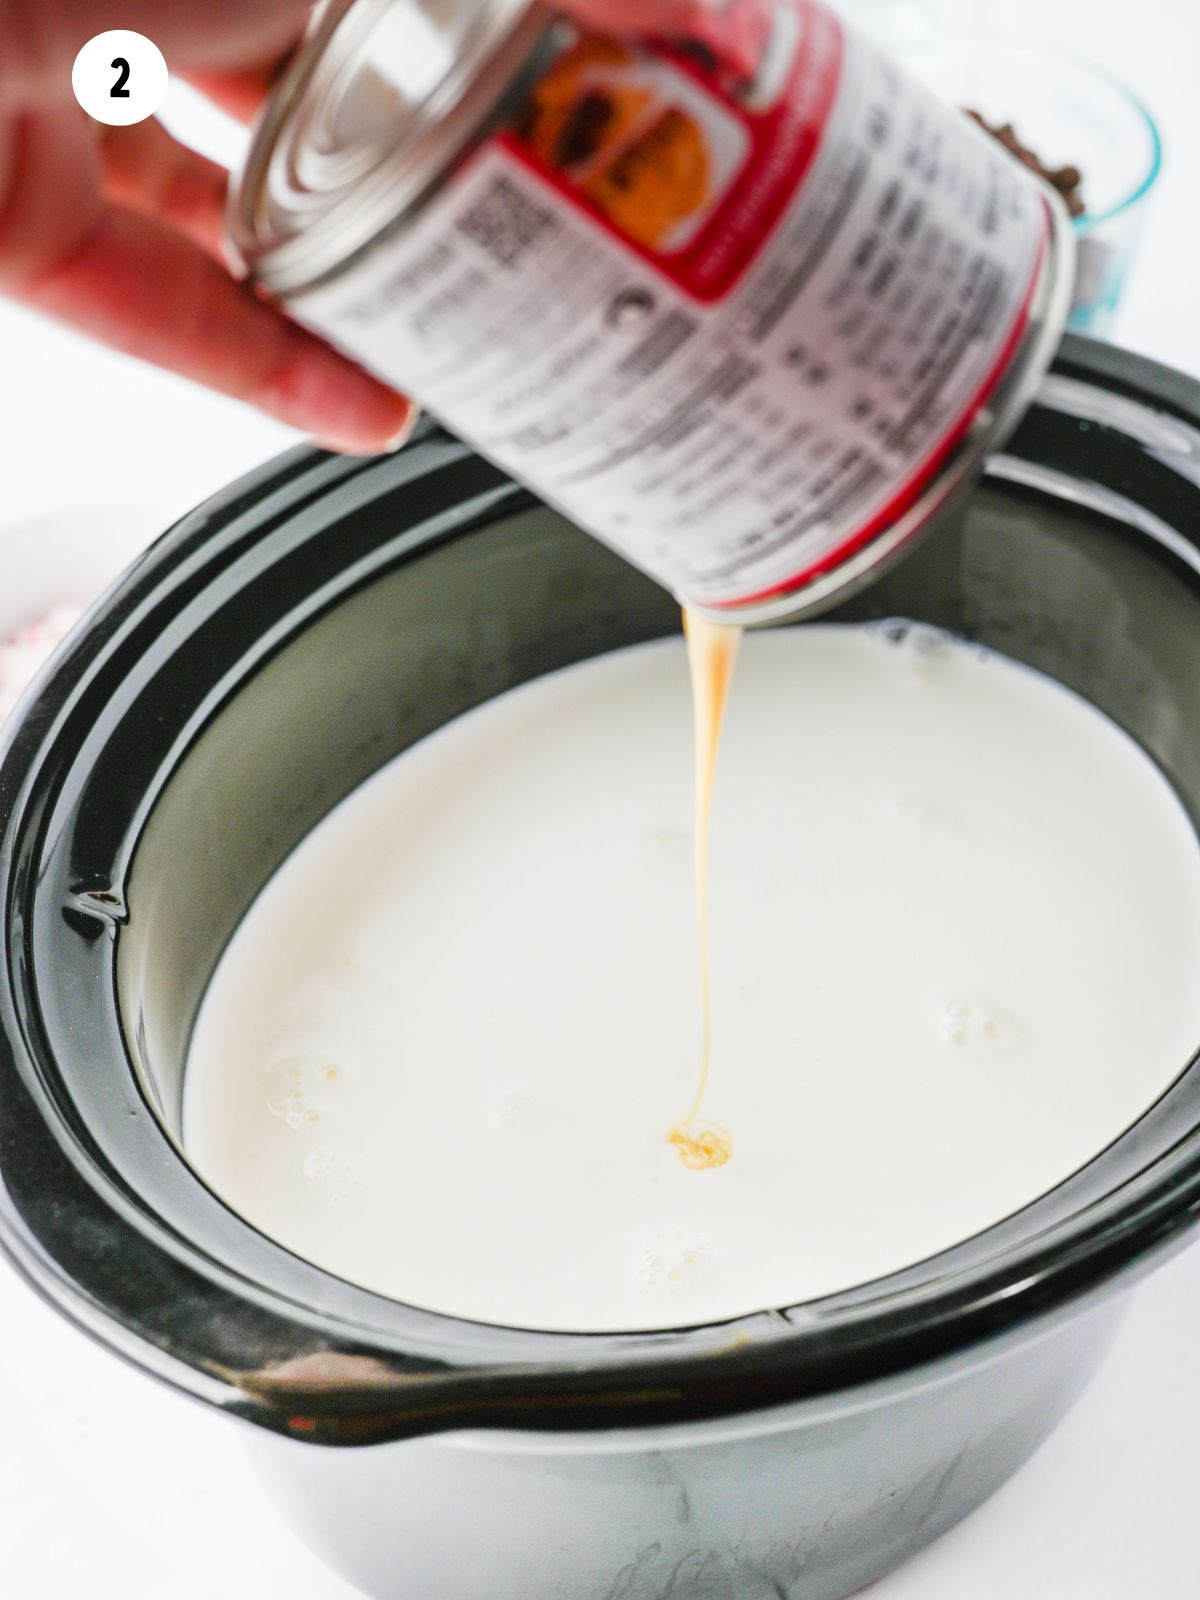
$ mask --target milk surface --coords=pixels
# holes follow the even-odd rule
[[[1172,1083],[1200,1041],[1200,848],[1180,804],[1150,759],[1096,710],[1031,670],[917,628],[896,643],[885,630],[814,626],[748,636],[733,687],[714,799],[711,867],[712,1073],[704,1108],[733,1135],[730,1160],[707,1171],[685,1167],[666,1135],[693,1095],[702,1035],[693,892],[691,715],[683,641],[641,646],[540,679],[464,717],[400,757],[343,803],[291,857],[252,908],[218,968],[195,1029],[185,1087],[184,1142],[197,1169],[236,1211],[304,1258],[394,1298],[469,1318],[548,1330],[628,1330],[696,1324],[803,1301],[878,1277],[943,1249],[1019,1209],[1104,1149]]]

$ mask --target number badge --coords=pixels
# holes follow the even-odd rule
[[[166,92],[168,81],[167,65],[159,48],[144,35],[130,30],[110,30],[92,37],[79,52],[72,68],[72,87],[77,101],[87,114],[96,120],[112,126],[126,126],[138,123],[152,116],[159,108]]]

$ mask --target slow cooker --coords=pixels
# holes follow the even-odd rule
[[[298,449],[242,480],[170,529],[89,612],[33,687],[5,738],[0,776],[5,957],[0,983],[0,1240],[19,1270],[76,1325],[126,1359],[242,1423],[265,1480],[304,1540],[371,1596],[469,1600],[840,1599],[880,1575],[978,1505],[1044,1440],[1098,1365],[1137,1277],[1184,1240],[1200,1212],[1200,1070],[1192,1063],[1163,1098],[1094,1162],[1002,1224],[904,1272],[813,1304],[773,1306],[731,1324],[636,1335],[548,1335],[451,1319],[372,1295],[294,1257],[230,1212],[192,1172],[180,1143],[181,1090],[189,1033],[209,976],[245,909],[292,848],[354,786],[433,728],[512,686],[575,661],[679,629],[671,597],[431,424],[399,455],[363,461]],[[1079,690],[1140,741],[1200,820],[1200,385],[1117,350],[1069,339],[1025,423],[964,504],[912,555],[833,617],[912,617],[983,642]],[[414,1214],[396,1226],[430,1228],[438,1218]]]

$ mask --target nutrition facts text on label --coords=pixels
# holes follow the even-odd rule
[[[295,300],[294,311],[414,393],[472,443],[691,602],[720,606],[760,597],[830,563],[912,501],[1012,361],[1046,249],[1050,214],[1036,184],[976,129],[907,80],[822,8],[803,1],[779,9],[791,21],[765,99],[718,93],[702,74],[668,55],[585,42],[552,69],[517,132],[488,140],[412,226],[393,237],[355,272]],[[582,114],[602,97],[613,160]],[[568,145],[576,167],[549,160]]]

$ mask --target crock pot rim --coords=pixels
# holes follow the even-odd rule
[[[181,1355],[175,1340],[129,1329],[97,1293],[74,1281],[55,1256],[53,1227],[36,1238],[3,1187],[4,1149],[0,1142],[0,1242],[34,1285],[66,1315],[129,1359],[193,1394],[303,1439],[355,1444],[437,1428],[495,1426],[593,1428],[746,1410],[836,1389],[938,1357],[1070,1303],[1183,1237],[1200,1212],[1200,1136],[1198,1131],[1095,1206],[954,1280],[850,1307],[821,1320],[812,1307],[798,1308],[795,1322],[780,1314],[756,1336],[704,1328],[638,1340],[609,1335],[536,1336],[539,1358],[482,1367],[397,1363],[397,1350],[372,1339],[371,1331],[267,1295],[285,1358],[258,1372],[233,1372]],[[15,1072],[17,1054],[25,1050],[13,964],[22,962],[23,908],[36,885],[14,881],[15,839],[38,818],[37,782],[51,737],[55,706],[74,670],[86,671],[86,643],[115,625],[133,590],[151,587],[196,549],[206,517],[270,496],[311,470],[315,453],[302,448],[242,480],[182,524],[189,532],[159,541],[90,613],[87,626],[25,700],[24,715],[5,736],[0,781],[4,834],[1,856],[8,930],[0,1003],[5,1038],[0,1063],[0,1114],[13,1110],[36,1071]],[[1200,429],[1200,387],[1183,376],[1086,340],[1071,338],[1056,365],[1057,373],[1122,395]],[[245,1311],[249,1303],[205,1255],[119,1215],[94,1182],[83,1204],[106,1247],[171,1258],[157,1263],[181,1296],[183,1278],[204,1283],[208,1313]],[[337,485],[375,463],[330,462],[324,481]],[[44,1095],[32,1112],[49,1127],[61,1114]],[[60,1152],[62,1189],[80,1190],[80,1179]],[[558,1341],[562,1357],[546,1360],[547,1345]]]

